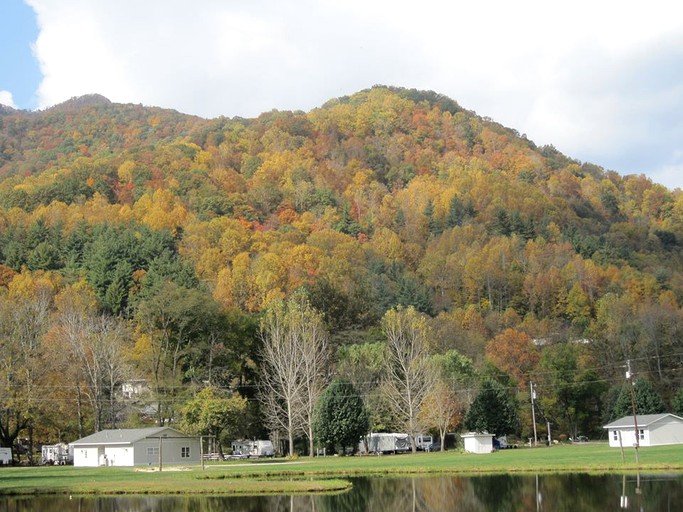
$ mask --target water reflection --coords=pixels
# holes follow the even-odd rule
[[[588,511],[622,510],[655,512],[679,510],[683,501],[683,475],[602,475],[570,474],[566,475],[532,475],[522,476],[502,475],[471,477],[357,478],[351,491],[336,495],[244,497],[164,497],[70,498],[62,497],[19,498],[0,498],[0,511],[23,512],[38,510],[49,512],[117,512],[121,511],[144,512],[160,511],[169,512],[209,512],[229,510],[239,512],[359,512],[366,511],[415,512],[455,510],[467,512],[492,511],[501,512],[532,511]]]

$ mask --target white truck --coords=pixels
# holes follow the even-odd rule
[[[236,440],[231,443],[232,455],[235,456],[248,458],[269,457],[274,457],[274,450],[272,442],[269,440]]]

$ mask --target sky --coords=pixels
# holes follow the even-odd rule
[[[543,0],[449,0],[192,0],[0,0],[0,103],[23,109],[42,109],[82,94],[99,93],[116,102],[159,106],[205,117],[252,117],[272,109],[309,111],[332,99],[380,84],[436,91],[457,101],[461,106],[521,132],[538,145],[552,144],[567,156],[625,174],[643,174],[672,189],[683,188],[683,4],[675,0],[575,0],[566,3]]]

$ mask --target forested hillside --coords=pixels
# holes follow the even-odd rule
[[[259,325],[267,308],[302,291],[329,333],[328,375],[348,378],[364,398],[374,430],[401,425],[379,396],[388,311],[417,311],[425,315],[429,357],[456,357],[472,371],[453,370],[446,379],[460,404],[448,426],[455,429],[483,381],[492,380],[521,399],[515,433],[529,437],[529,380],[536,382],[542,415],[566,435],[599,433],[623,390],[625,361],[670,411],[683,406],[683,192],[666,189],[643,176],[626,176],[566,157],[551,146],[538,147],[523,135],[465,109],[452,100],[432,92],[374,87],[307,112],[267,112],[255,119],[225,118],[206,120],[163,109],[112,103],[100,96],[78,98],[38,113],[0,109],[0,340],[2,363],[0,441],[9,445],[18,436],[53,442],[108,427],[156,421],[181,423],[189,399],[205,386],[247,397],[248,422],[235,426],[229,435],[266,435],[257,397],[261,364]],[[131,403],[119,395],[122,382],[147,381],[151,392]]]

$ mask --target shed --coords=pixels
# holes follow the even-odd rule
[[[200,440],[169,427],[157,427],[155,428],[123,429],[104,430],[78,440],[70,444],[73,455],[74,466],[88,467],[107,466],[123,466],[158,465],[160,456],[162,465],[193,464],[200,464]]]
[[[465,451],[472,453],[489,453],[493,452],[493,435],[485,433],[469,433],[461,435],[463,442]]]
[[[639,446],[655,446],[662,445],[683,444],[683,418],[670,413],[641,415],[636,416]],[[609,447],[635,446],[635,428],[633,416],[626,416],[604,426],[608,430]]]

